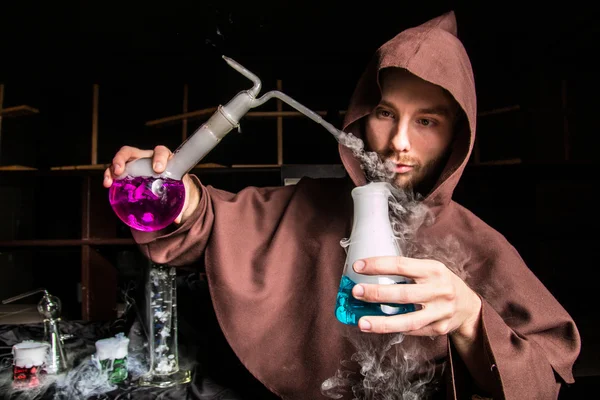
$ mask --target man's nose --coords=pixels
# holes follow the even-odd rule
[[[406,152],[410,150],[410,136],[408,123],[400,121],[395,128],[395,130],[389,144],[391,149],[396,152]]]

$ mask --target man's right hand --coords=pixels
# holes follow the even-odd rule
[[[160,145],[151,150],[144,150],[129,146],[123,146],[115,155],[110,166],[105,171],[104,175],[103,186],[107,188],[111,187],[115,179],[120,176],[125,172],[125,164],[134,160],[141,158],[152,158],[152,164],[154,172],[158,174],[164,172],[168,161],[174,154],[165,146]],[[199,202],[200,192],[188,174],[183,176],[183,181],[185,188],[185,202],[181,213],[173,222],[180,224],[191,215],[196,208]]]

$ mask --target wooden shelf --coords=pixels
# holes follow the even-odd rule
[[[32,247],[73,247],[85,245],[90,245],[92,246],[97,245],[101,246],[122,245],[131,245],[135,244],[134,239],[124,238],[92,238],[88,239],[42,239],[20,240],[8,240],[0,241],[0,248]]]
[[[217,110],[217,107],[213,107],[194,111],[161,118],[145,122],[145,126],[158,126],[173,123],[178,121],[191,119],[200,118],[211,115]]]
[[[508,112],[517,111],[521,109],[520,105],[513,105],[511,106],[503,107],[489,110],[480,112],[478,113],[477,117],[481,117],[506,113]]]
[[[519,159],[507,159],[503,160],[499,160],[481,161],[473,164],[476,165],[480,166],[491,165],[508,165],[521,164],[523,160]]]
[[[87,165],[82,165],[62,166],[58,166],[52,167],[49,169],[55,171],[62,170],[104,170],[110,166],[110,164],[89,164]]]
[[[286,118],[293,117],[302,117],[309,118],[304,114],[297,111],[251,111],[246,114],[245,117],[252,118],[277,118],[282,117]],[[323,117],[329,114],[325,111],[315,111],[315,113]]]
[[[47,170],[36,169],[27,167],[17,168],[9,167],[11,168],[0,167],[0,176],[10,177],[25,176],[33,177],[38,176],[93,176],[102,174],[109,164],[103,165],[79,165],[52,167]],[[230,166],[213,163],[208,163],[204,164],[199,164],[190,171],[192,173],[230,173],[238,171],[251,172],[266,172],[280,169],[283,165],[273,164],[235,164]]]
[[[239,169],[250,168],[265,169],[269,169],[280,168],[281,166],[277,164],[233,164],[232,166],[231,164],[231,169]]]
[[[10,165],[8,166],[0,166],[0,171],[34,171],[38,169],[31,167],[20,165]]]
[[[203,109],[152,120],[145,123],[146,126],[160,126],[185,120],[196,119],[212,115],[217,110],[216,106],[211,108]],[[295,111],[249,111],[244,116],[244,118],[257,118],[304,117],[309,118],[301,112]],[[315,113],[323,117],[327,115],[328,111],[315,111]],[[345,110],[338,113],[341,115],[345,114]]]
[[[18,106],[3,108],[0,111],[0,117],[15,117],[31,115],[39,113],[39,110],[33,107],[26,105],[20,105]]]
[[[17,166],[0,167],[0,177],[4,177],[69,176],[93,176],[101,174],[108,165],[108,164],[100,166],[78,165],[71,166],[53,167],[49,170],[41,170],[29,167]],[[274,172],[286,167],[303,166],[303,164],[234,164],[229,166],[220,164],[210,163],[200,164],[193,168],[189,173],[210,174],[245,173],[256,172]],[[485,167],[490,166],[502,166],[521,165],[534,167],[540,165],[545,165],[549,167],[557,165],[574,166],[581,165],[585,167],[597,164],[591,161],[587,162],[581,161],[577,162],[547,163],[537,163],[529,161],[525,161],[518,159],[495,160],[479,162],[472,162],[468,164],[469,168]],[[342,165],[340,164],[328,164],[331,165]]]

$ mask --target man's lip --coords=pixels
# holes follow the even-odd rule
[[[395,168],[394,168],[396,173],[404,173],[408,172],[413,169],[413,166],[405,164],[395,164]]]

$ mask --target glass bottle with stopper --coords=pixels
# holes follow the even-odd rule
[[[50,294],[46,289],[41,288],[21,294],[2,301],[4,305],[38,293],[44,293],[37,306],[38,311],[43,320],[44,328],[44,332],[43,341],[49,343],[48,357],[45,363],[44,370],[50,374],[59,374],[65,372],[68,366],[68,361],[64,349],[64,340],[73,336],[71,335],[62,335],[59,322],[61,321],[62,306],[59,298]]]
[[[401,276],[391,275],[370,275],[360,274],[354,271],[353,264],[358,260],[371,257],[382,256],[402,256],[401,251],[391,225],[389,213],[389,198],[393,196],[388,182],[373,182],[354,188],[351,193],[354,205],[353,222],[350,239],[343,239],[340,243],[346,250],[346,260],[337,295],[335,310],[335,316],[341,322],[348,325],[357,325],[358,321],[362,316],[373,315],[382,316],[400,314],[415,311],[415,304],[392,304],[364,302],[353,297],[352,289],[357,283],[378,284],[399,284],[410,283],[409,279]]]
[[[233,68],[252,81],[254,85],[251,89],[240,92],[224,106],[219,106],[216,112],[174,151],[173,155],[169,160],[163,173],[158,174],[153,171],[151,158],[141,158],[126,164],[124,173],[115,180],[109,191],[109,201],[116,215],[128,226],[141,231],[157,231],[171,224],[181,212],[185,201],[185,188],[182,180],[184,175],[195,166],[234,128],[239,128],[239,121],[250,109],[261,105],[272,98],[280,99],[324,127],[338,139],[341,132],[317,114],[285,94],[275,90],[268,92],[261,97],[257,98],[262,85],[258,77],[230,58],[223,56],[224,60]]]

